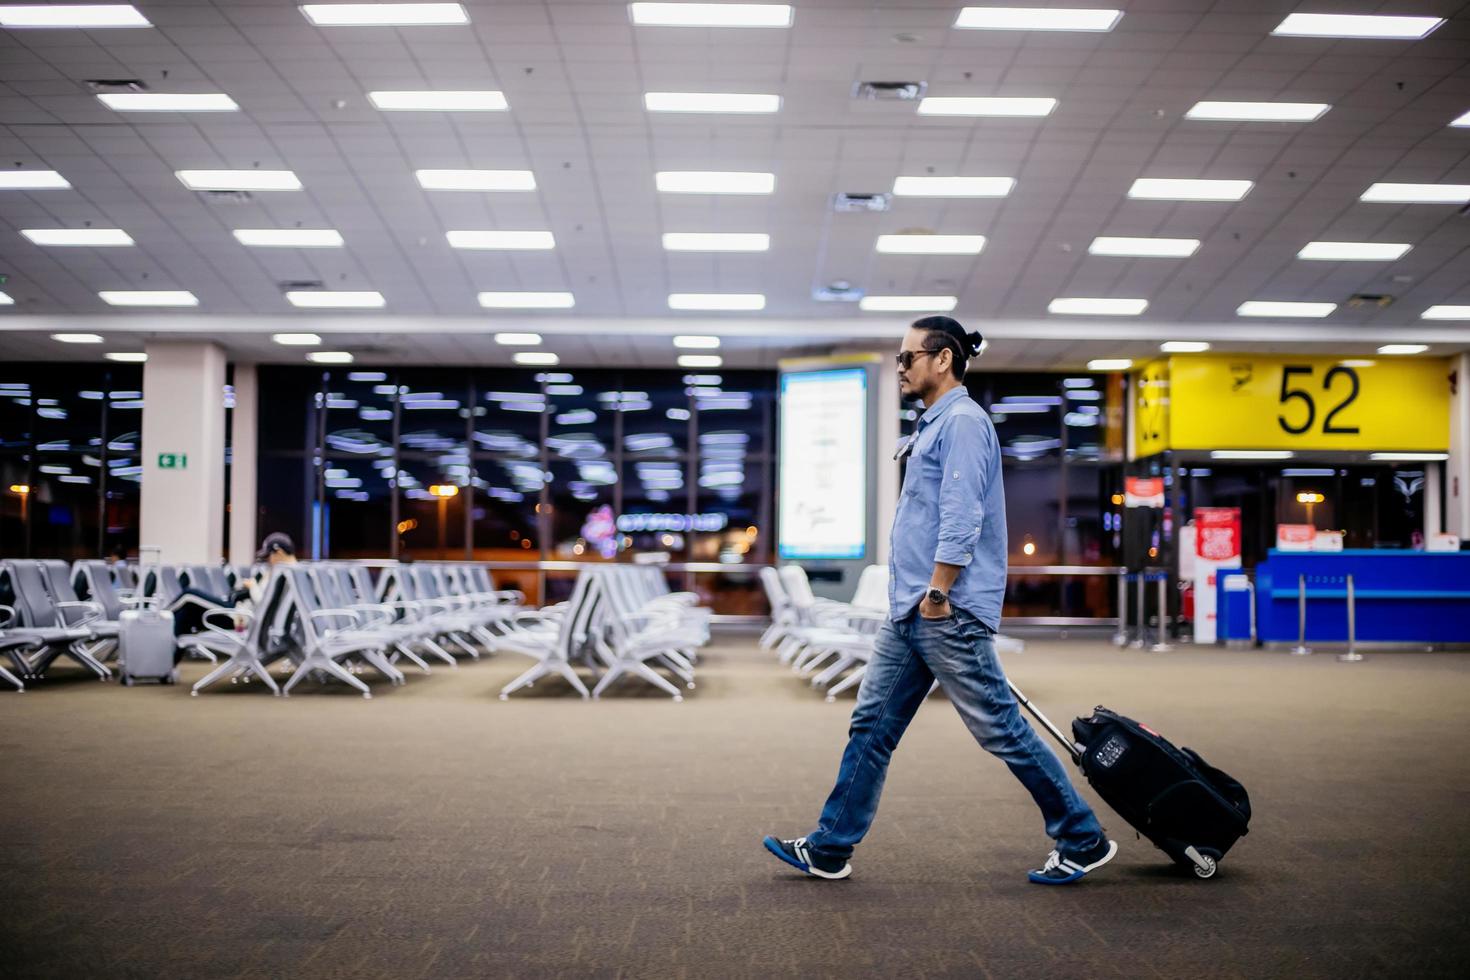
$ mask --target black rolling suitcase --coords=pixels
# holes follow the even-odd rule
[[[1010,687],[1020,703],[1065,747],[1098,793],[1127,822],[1179,864],[1189,866],[1199,878],[1211,878],[1230,847],[1246,833],[1251,812],[1248,795],[1239,782],[1210,765],[1191,749],[1178,747],[1140,723],[1099,706],[1090,717],[1073,720],[1073,739],[1069,739],[1014,686]]]

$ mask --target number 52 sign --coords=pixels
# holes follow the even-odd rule
[[[1214,355],[1198,357],[1177,357],[1147,365],[1139,377],[1152,372],[1153,390],[1167,389],[1167,425],[1135,426],[1134,455],[1146,455],[1165,449],[1276,449],[1346,451],[1444,451],[1449,445],[1450,397],[1449,368],[1445,360],[1380,358],[1369,360],[1290,356]],[[1144,389],[1133,406],[1141,419],[1148,409],[1157,415],[1159,406],[1139,404]]]

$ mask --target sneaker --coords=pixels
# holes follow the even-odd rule
[[[825,857],[811,850],[805,837],[787,840],[779,839],[773,836],[765,836],[763,843],[767,850],[786,863],[811,876],[828,879],[843,879],[851,874],[851,864],[844,860]]]
[[[1080,880],[1088,873],[1106,864],[1116,855],[1118,847],[1115,841],[1104,839],[1090,851],[1064,857],[1056,850],[1051,851],[1042,868],[1028,872],[1028,879],[1033,883],[1048,884],[1067,884]]]

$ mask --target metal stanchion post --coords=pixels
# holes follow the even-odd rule
[[[1168,610],[1167,591],[1169,577],[1167,572],[1162,572],[1157,577],[1158,589],[1157,633],[1156,641],[1150,649],[1154,652],[1170,652],[1174,646],[1168,642],[1167,625]]]
[[[1142,649],[1145,645],[1146,617],[1146,592],[1145,575],[1142,571],[1134,576],[1137,584],[1136,595],[1136,630],[1133,641],[1128,645],[1134,649]]]
[[[1338,661],[1349,662],[1358,662],[1365,658],[1355,650],[1355,596],[1354,579],[1352,575],[1347,575],[1346,580],[1347,647],[1346,652],[1338,656]]]
[[[1304,575],[1299,575],[1298,600],[1299,626],[1299,641],[1296,647],[1291,650],[1292,655],[1308,655],[1312,651],[1305,645],[1307,603],[1306,580]]]
[[[1128,643],[1128,622],[1127,607],[1128,593],[1128,572],[1124,571],[1119,574],[1118,605],[1118,622],[1117,629],[1113,637],[1113,643],[1120,648]]]

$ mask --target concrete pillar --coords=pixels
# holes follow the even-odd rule
[[[147,344],[143,391],[141,516],[140,545],[161,547],[161,560],[166,563],[214,563],[223,557],[225,410],[223,406],[226,360],[223,350],[208,342],[155,342]]]
[[[872,423],[876,434],[874,506],[876,510],[876,539],[873,551],[875,563],[886,564],[890,556],[890,535],[899,493],[899,464],[893,461],[899,439],[901,402],[896,371],[888,367],[888,357],[880,355],[881,359],[877,372],[877,384],[876,415]]]
[[[228,559],[231,564],[248,565],[252,563],[258,546],[257,517],[258,402],[258,385],[255,365],[236,363],[233,374],[234,404],[231,423],[230,514],[229,526]]]
[[[1470,538],[1470,353],[1462,353],[1451,359],[1451,367],[1455,380],[1451,404],[1451,416],[1449,457],[1446,463],[1443,489],[1445,514],[1444,531],[1465,539]]]

